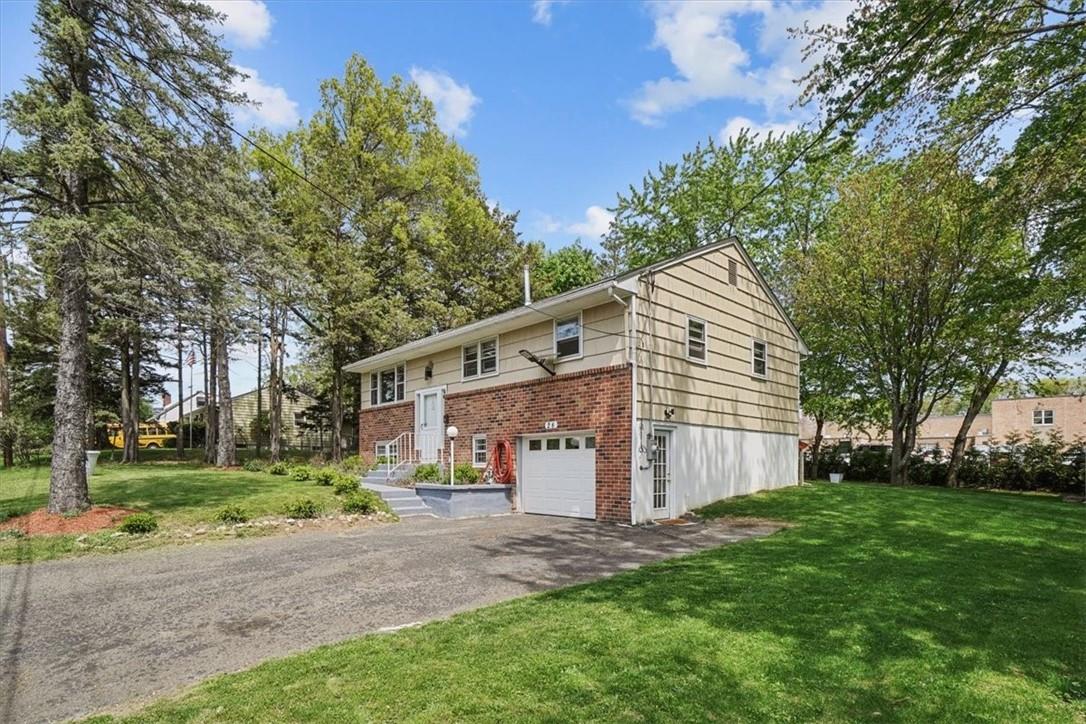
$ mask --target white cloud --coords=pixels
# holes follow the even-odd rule
[[[234,81],[234,90],[245,94],[256,105],[247,105],[239,108],[237,112],[238,117],[244,120],[273,127],[285,127],[295,124],[299,119],[298,104],[289,98],[286,92],[282,87],[268,84],[263,81],[256,70],[236,65],[237,71],[248,77]]]
[[[585,220],[565,225],[565,231],[595,240],[605,235],[608,231],[611,223],[614,219],[614,214],[602,207],[595,205],[586,208]]]
[[[411,67],[410,72],[411,79],[419,86],[422,93],[434,103],[437,115],[437,122],[440,128],[448,134],[463,137],[466,133],[466,126],[474,114],[474,108],[481,100],[474,94],[468,85],[458,84],[451,76],[441,71],[434,71]]]
[[[731,2],[660,2],[650,5],[655,27],[653,47],[666,50],[675,69],[675,75],[645,82],[629,104],[632,117],[647,125],[659,124],[665,115],[707,100],[733,98],[763,105],[770,112],[782,112],[796,97],[799,91],[794,81],[802,76],[814,59],[803,62],[804,40],[790,37],[788,29],[802,27],[805,22],[814,27],[824,24],[842,25],[852,7],[851,3],[826,0],[819,4],[772,3],[754,0]],[[736,18],[754,19],[753,29],[756,38],[752,47],[744,47],[736,27]]]
[[[551,24],[554,6],[560,4],[566,4],[570,0],[536,0],[533,3],[533,15],[532,19],[535,23],[546,26]]]
[[[742,116],[736,116],[728,121],[718,134],[718,139],[722,142],[726,142],[737,137],[743,128],[748,128],[752,134],[759,135],[763,140],[771,133],[778,136],[797,130],[800,126],[798,121],[756,123],[750,119]]]
[[[222,28],[228,38],[241,47],[252,48],[259,47],[270,34],[273,18],[263,0],[201,0],[207,5],[226,16]]]

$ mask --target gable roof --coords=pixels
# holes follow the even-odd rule
[[[521,328],[529,324],[547,320],[591,306],[604,303],[616,297],[627,298],[637,292],[637,281],[640,277],[729,246],[734,246],[740,253],[748,267],[753,271],[755,279],[765,291],[798,343],[801,354],[809,354],[808,350],[793,322],[747,252],[737,238],[733,237],[725,240],[703,245],[666,259],[606,278],[600,281],[496,315],[419,339],[344,366],[343,371],[362,373],[397,364],[410,359],[476,339],[482,333],[495,335]]]

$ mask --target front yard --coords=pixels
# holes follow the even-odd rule
[[[710,516],[750,516],[788,521],[795,525],[772,536],[653,565],[603,581],[517,600],[420,627],[329,646],[212,680],[175,699],[162,702],[128,717],[134,721],[354,721],[358,720],[483,721],[593,720],[650,721],[1083,721],[1086,710],[1086,508],[1039,496],[850,484],[820,484],[715,504],[703,512]]]
[[[340,503],[330,487],[261,472],[216,469],[199,463],[163,462],[128,465],[100,462],[89,484],[94,505],[110,505],[154,513],[160,529],[151,535],[119,535],[112,530],[83,535],[50,535],[22,536],[9,531],[0,533],[0,563],[26,562],[94,552],[113,552],[145,548],[158,545],[267,534],[284,529],[282,524],[227,526],[215,518],[226,506],[238,506],[253,520],[271,517],[282,518],[285,504],[311,499],[321,511],[328,513],[339,512]],[[48,498],[49,468],[44,466],[0,471],[0,522],[45,506]]]

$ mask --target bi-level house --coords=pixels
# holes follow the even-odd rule
[[[718,499],[798,483],[799,367],[805,348],[797,330],[739,242],[730,240],[707,245],[667,260],[397,347],[345,367],[361,375],[363,403],[359,418],[359,451],[376,456],[394,450],[411,462],[449,462],[448,426],[456,426],[455,461],[486,467],[499,440],[509,441],[513,454],[514,511],[635,523],[674,517]]]

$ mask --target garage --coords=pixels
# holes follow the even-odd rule
[[[567,434],[527,438],[523,443],[520,492],[520,501],[523,512],[550,515],[594,519],[596,515],[595,504],[596,481],[595,438],[593,434]]]

